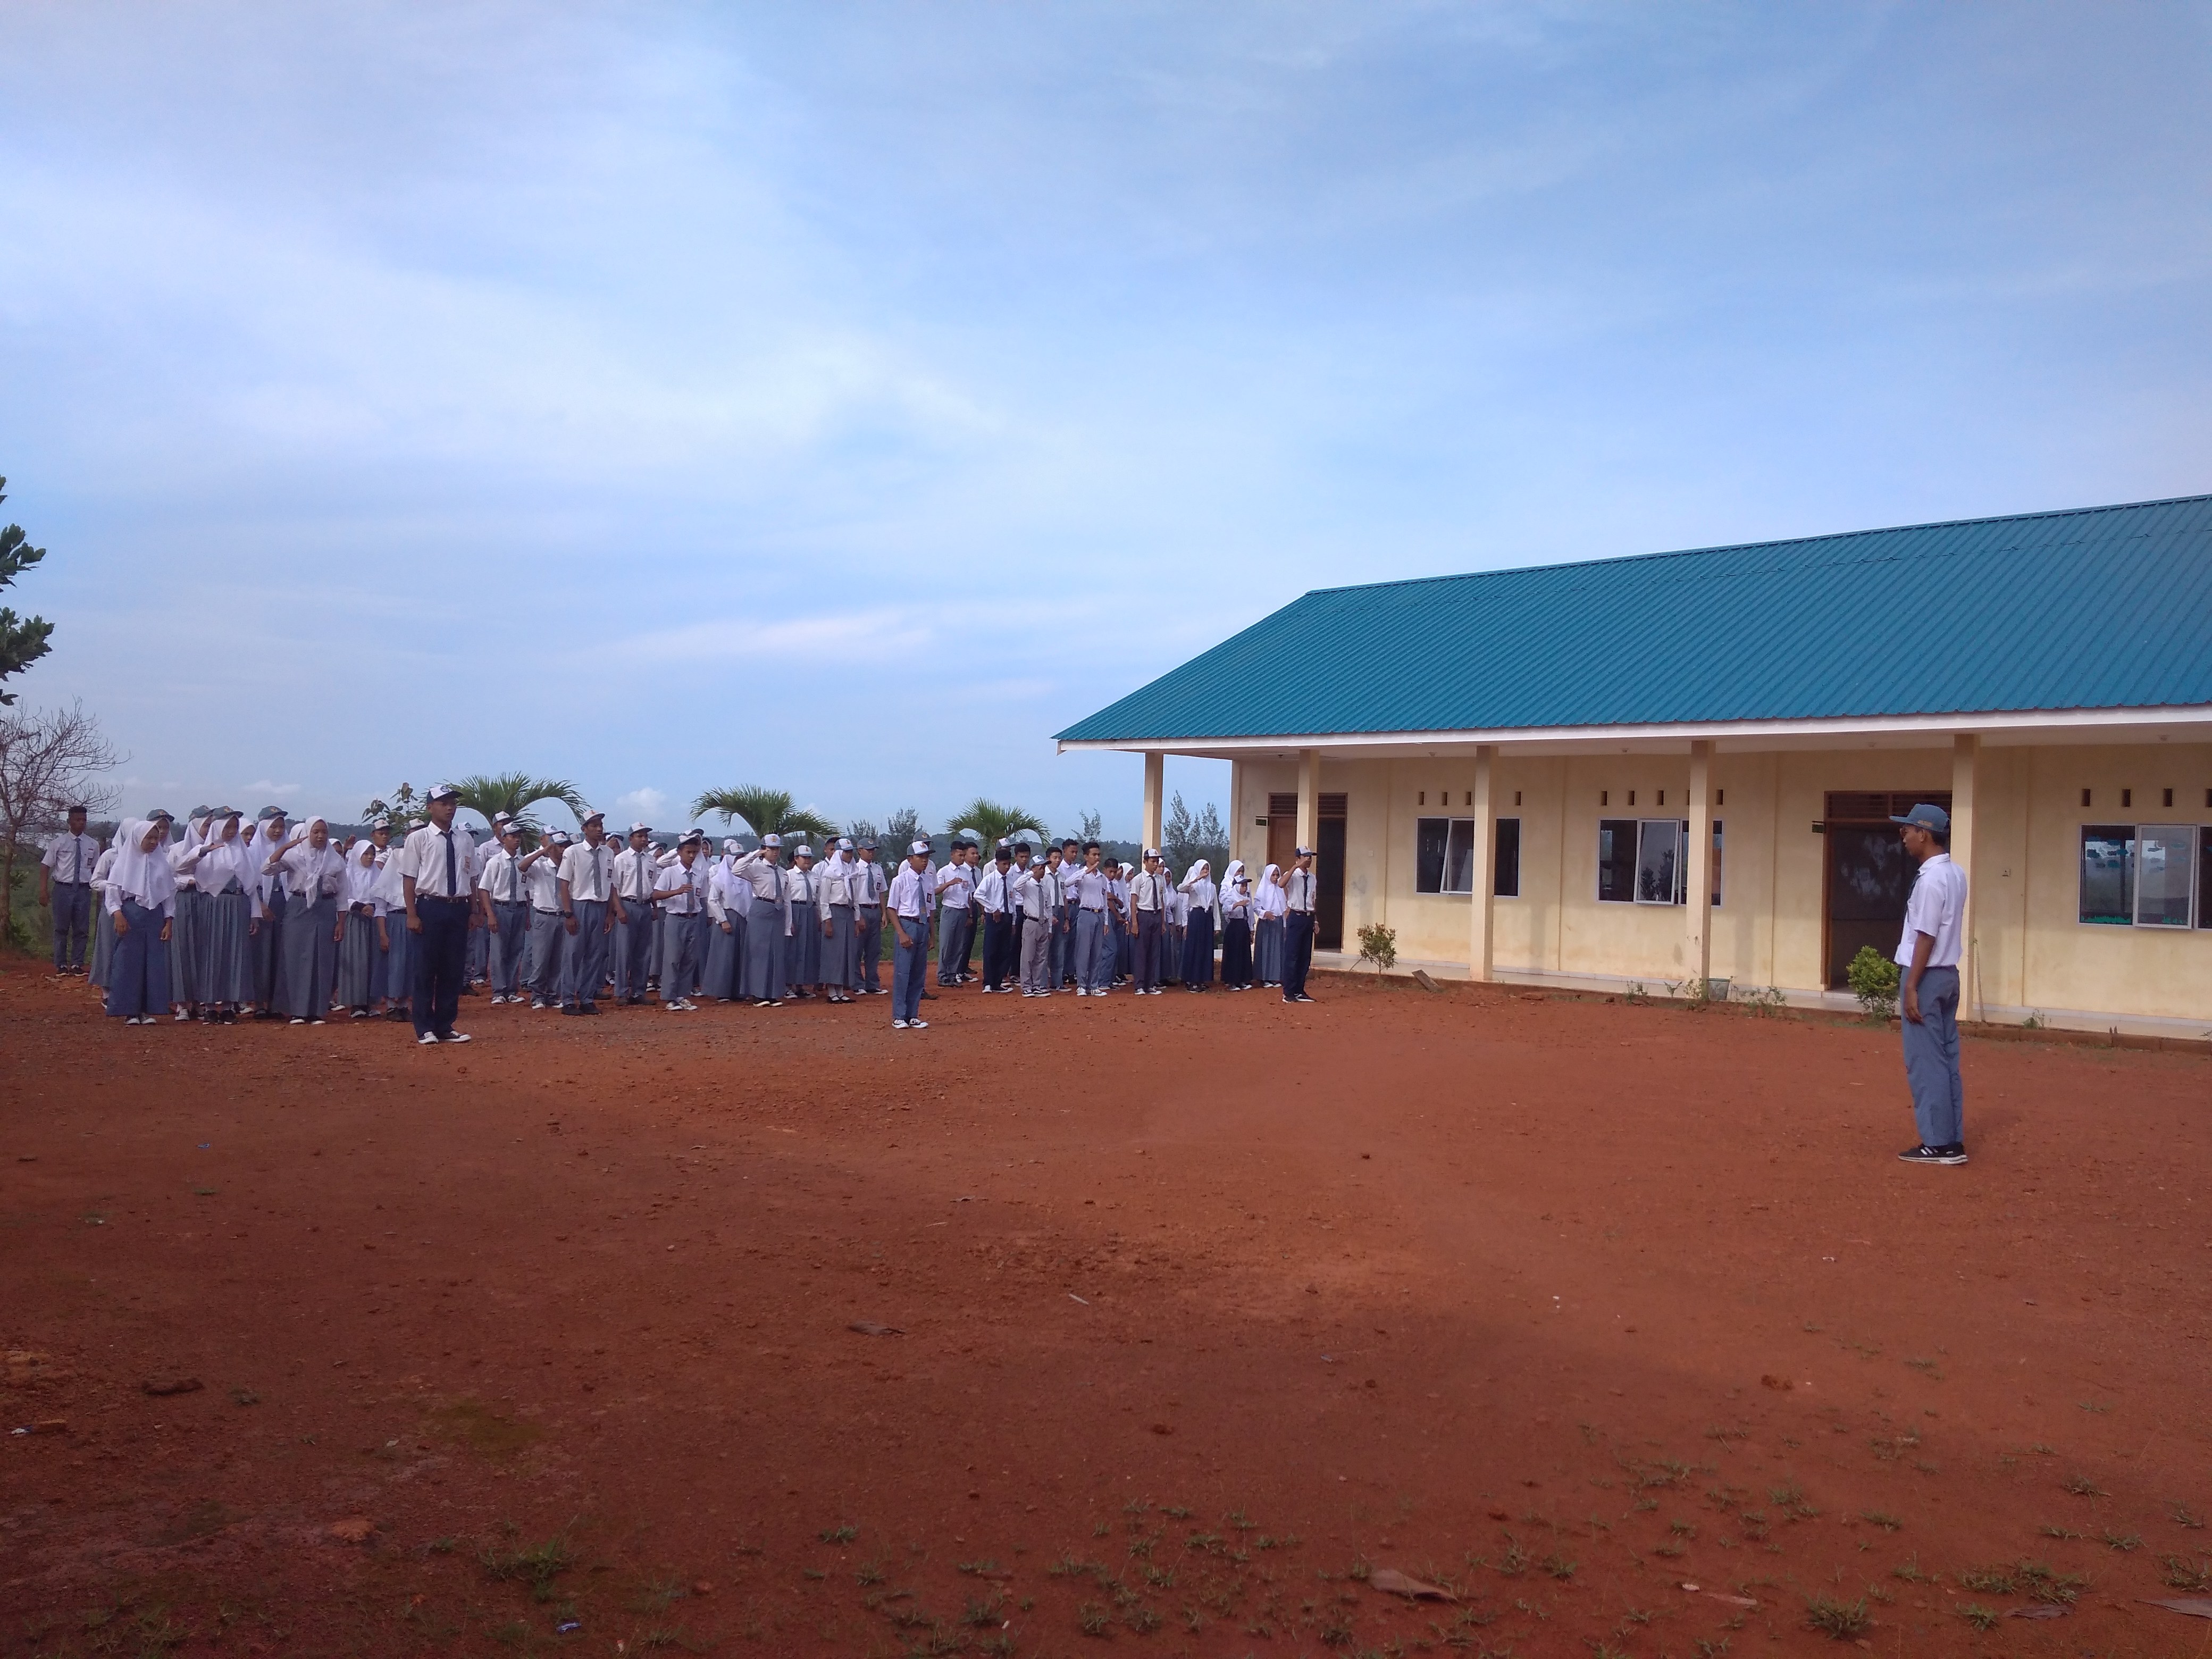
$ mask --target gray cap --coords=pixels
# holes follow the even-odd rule
[[[450,800],[456,801],[459,799],[459,790],[449,784],[441,784],[433,787],[425,796],[426,802],[434,803]]]
[[[1911,824],[1938,833],[1948,833],[1950,827],[1949,814],[1943,809],[1932,804],[1922,803],[1913,806],[1906,815],[1891,817],[1891,822],[1900,825]]]
[[[910,854],[919,854],[927,855],[933,851],[930,842],[918,839],[912,842],[909,850]]]

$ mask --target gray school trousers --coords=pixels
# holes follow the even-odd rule
[[[524,978],[535,1000],[557,1004],[562,995],[563,950],[566,936],[559,911],[532,907],[530,914],[528,945]]]
[[[1024,918],[1019,957],[1019,981],[1024,991],[1038,994],[1048,993],[1054,988],[1052,968],[1054,956],[1054,920],[1050,915]]]
[[[54,969],[57,974],[71,968],[83,967],[93,915],[92,888],[88,883],[56,884],[52,887],[52,912]]]
[[[858,975],[857,987],[870,991],[880,990],[879,966],[884,932],[883,905],[879,902],[855,906],[855,924]]]
[[[1078,910],[1074,966],[1080,989],[1102,994],[1111,986],[1113,944],[1104,910],[1085,908]]]
[[[689,996],[699,963],[698,933],[694,915],[670,915],[663,920],[664,955],[659,975],[659,988],[663,1001],[672,1003]]]
[[[966,971],[968,957],[968,927],[973,913],[972,906],[947,906],[941,908],[939,921],[939,927],[938,976],[941,987]]]
[[[574,900],[573,907],[577,932],[566,935],[562,999],[566,1006],[593,1006],[605,982],[610,935],[605,925],[610,906],[605,901]]]
[[[530,907],[522,901],[495,901],[492,907],[497,931],[493,938],[490,976],[494,994],[512,996],[519,994],[524,956],[530,935]]]
[[[1960,996],[1960,975],[1956,967],[1930,967],[1923,971],[1917,992],[1923,1019],[1919,1024],[1900,1018],[1904,1059],[1921,1139],[1924,1145],[1940,1147],[1963,1143],[1963,1088],[1960,1073],[1957,1012]]]

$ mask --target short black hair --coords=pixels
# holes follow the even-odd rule
[[[1096,840],[1087,840],[1082,843],[1082,851],[1088,852],[1100,850],[1100,842]]]
[[[1079,847],[1082,845],[1075,836],[1070,836],[1066,838],[1062,844],[1063,847]]]

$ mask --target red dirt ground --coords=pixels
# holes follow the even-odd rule
[[[0,1440],[0,1654],[822,1653],[1736,1655],[1835,1651],[1807,1622],[1809,1597],[1866,1603],[1861,1644],[1881,1654],[2200,1654],[2212,1626],[2146,1605],[2212,1557],[2206,1358],[2205,1058],[1970,1041],[1970,1167],[1912,1170],[1894,1033],[1841,1023],[1331,981],[1297,1012],[1263,994],[1046,1003],[946,994],[925,1034],[893,1033],[884,1003],[566,1020],[466,1004],[471,1048],[418,1052],[395,1025],[122,1029],[83,993],[17,966],[0,977],[0,1321],[7,1428],[62,1425]],[[1462,1601],[1408,1604],[1366,1582],[1370,1565],[1449,1584]],[[1978,1629],[1959,1609],[2027,1610],[2041,1593],[2065,1615]]]

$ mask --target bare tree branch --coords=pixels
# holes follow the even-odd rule
[[[40,832],[59,826],[70,805],[84,805],[93,817],[105,817],[116,801],[116,790],[99,779],[122,762],[101,733],[97,720],[77,702],[66,709],[9,709],[0,713],[0,941],[9,938],[15,868],[22,855],[38,856],[29,839]]]

